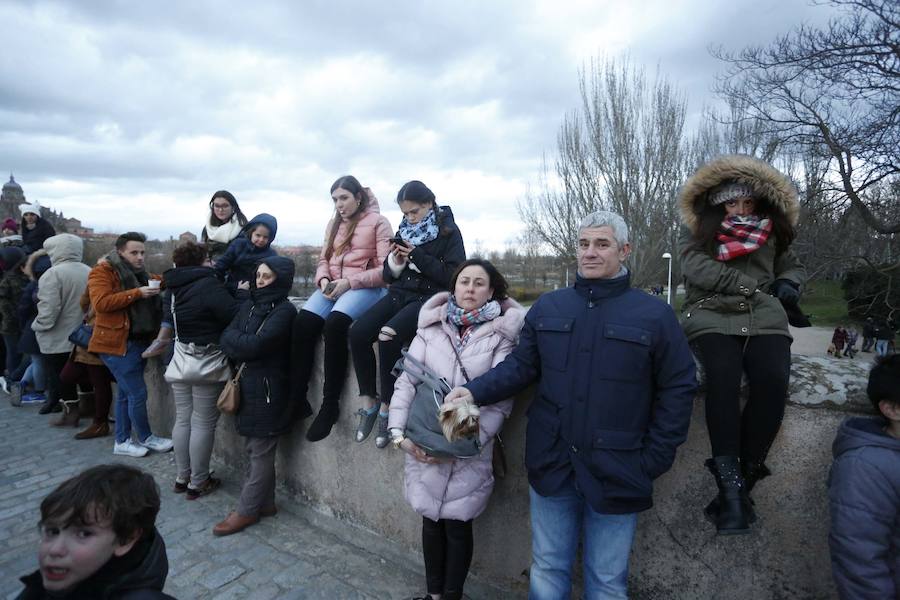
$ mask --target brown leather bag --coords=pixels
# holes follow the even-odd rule
[[[217,407],[222,413],[234,415],[238,410],[240,405],[240,378],[247,363],[242,363],[238,369],[235,375],[226,382],[217,400]]]

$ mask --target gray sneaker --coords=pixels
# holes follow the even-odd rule
[[[388,430],[388,415],[383,415],[379,412],[377,420],[377,431],[375,441],[376,448],[384,449],[392,439]]]
[[[361,408],[357,411],[359,418],[359,422],[355,438],[357,442],[364,442],[370,434],[375,423],[378,413],[378,408],[376,406],[368,410]]]
[[[11,382],[9,386],[9,399],[11,406],[18,407],[22,405],[22,393],[21,384],[18,382]]]

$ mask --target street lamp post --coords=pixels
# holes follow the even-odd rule
[[[672,303],[672,256],[669,252],[665,252],[662,256],[663,259],[667,260],[668,266],[667,293],[667,302],[671,307]]]

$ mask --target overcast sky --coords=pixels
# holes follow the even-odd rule
[[[338,1],[24,2],[1,0],[0,9],[4,46],[0,59],[0,172],[13,172],[29,199],[76,217],[100,232],[138,229],[160,238],[202,229],[211,193],[220,188],[233,192],[247,216],[268,211],[279,219],[278,243],[320,243],[332,209],[328,188],[338,176],[352,173],[380,197],[382,210],[396,228],[400,215],[393,198],[404,181],[421,178],[455,213],[468,247],[502,248],[520,229],[514,202],[536,184],[543,154],[552,158],[557,130],[565,113],[578,107],[578,69],[593,57],[629,54],[635,63],[660,70],[690,95],[689,111],[696,112],[708,101],[719,65],[707,52],[712,43],[735,49],[767,41],[801,23],[821,23],[830,13],[803,0],[663,1],[563,1],[343,2]]]

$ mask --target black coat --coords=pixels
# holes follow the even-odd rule
[[[21,228],[23,243],[22,249],[27,255],[43,248],[43,244],[46,239],[57,234],[52,225],[43,218],[39,218],[36,223],[34,229],[30,230],[24,226],[24,220]]]
[[[21,578],[25,588],[16,600],[100,600],[174,600],[172,596],[162,592],[168,573],[168,565],[164,541],[158,531],[154,531],[153,536],[148,539],[139,541],[125,556],[112,558],[93,575],[82,582],[63,596],[57,594],[51,595],[44,589],[40,570]]]
[[[251,299],[242,304],[237,315],[221,336],[221,345],[226,354],[237,364],[247,362],[240,382],[241,400],[236,417],[237,431],[245,437],[266,437],[277,436],[287,431],[291,424],[290,382],[289,373],[292,323],[297,311],[286,298],[293,282],[294,264],[290,259],[276,256],[263,260],[276,274],[276,280],[265,288],[257,289],[251,280]]]
[[[31,328],[31,324],[37,315],[37,301],[36,296],[38,281],[31,281],[25,286],[19,299],[17,309],[19,321],[22,325],[21,332],[17,348],[18,351],[24,354],[40,354],[40,349],[34,332]]]
[[[222,332],[233,320],[241,304],[232,296],[211,267],[197,266],[171,268],[162,275],[167,292],[163,300],[164,320],[169,323],[177,322],[177,334],[180,341],[187,343],[192,342],[199,345],[219,343]],[[171,294],[175,297],[175,321],[171,314]]]
[[[454,271],[466,258],[462,235],[455,223],[452,211],[448,206],[441,207],[441,231],[436,239],[414,248],[410,254],[410,260],[420,271],[414,271],[408,263],[398,277],[394,277],[386,257],[383,269],[383,278],[392,290],[400,290],[427,297],[441,291],[449,290],[450,280]]]

